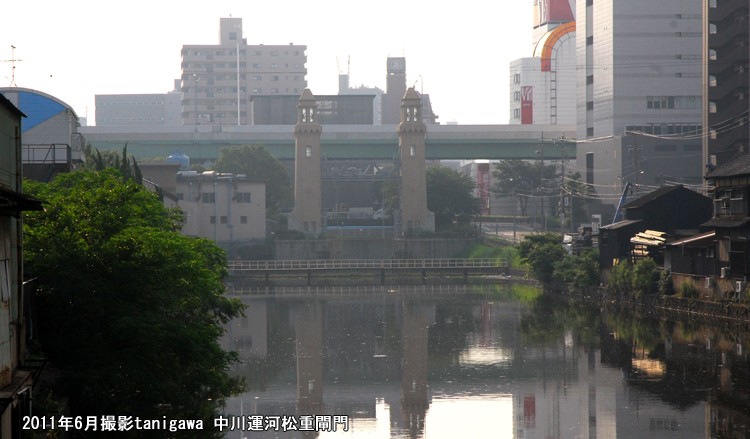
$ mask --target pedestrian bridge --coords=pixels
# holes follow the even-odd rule
[[[127,143],[129,153],[139,159],[166,157],[177,149],[194,159],[212,160],[218,157],[220,148],[228,146],[261,143],[278,159],[294,159],[295,138],[292,125],[279,126],[196,126],[80,127],[81,131],[86,140],[99,150],[120,149]],[[483,159],[495,160],[504,159],[537,159],[536,151],[541,150],[545,159],[555,159],[576,157],[576,127],[572,125],[427,125],[426,144],[426,160]],[[397,125],[324,125],[321,137],[322,154],[325,158],[333,160],[390,160],[398,155]]]
[[[386,276],[421,275],[424,284],[429,273],[440,276],[455,274],[463,275],[464,282],[468,283],[468,274],[499,274],[508,272],[508,264],[506,259],[498,258],[454,258],[450,259],[354,259],[310,260],[274,260],[252,261],[228,261],[228,269],[231,276],[246,279],[255,277],[262,278],[268,283],[271,277],[306,276],[309,286],[313,277],[360,273],[380,276],[380,283],[385,284]]]

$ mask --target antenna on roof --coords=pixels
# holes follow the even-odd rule
[[[16,47],[13,45],[11,45],[12,53],[11,59],[9,60],[4,60],[1,62],[10,62],[11,66],[12,72],[10,80],[10,85],[8,86],[12,87],[17,86],[15,83],[15,73],[16,65],[14,63],[24,61],[20,59],[16,59],[14,53]]]

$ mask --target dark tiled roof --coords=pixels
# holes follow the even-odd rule
[[[662,187],[624,205],[622,209],[625,209],[641,207],[647,203],[656,199],[666,194],[674,191],[680,189],[690,191],[684,188],[684,186],[680,185],[675,186],[666,186]]]
[[[678,240],[670,242],[665,245],[672,246],[683,245],[689,247],[700,247],[704,245],[709,242],[713,242],[715,235],[716,231],[714,230],[712,231],[696,235]]]
[[[740,227],[744,226],[750,222],[750,218],[746,217],[732,218],[724,218],[721,217],[717,218],[713,218],[700,226],[704,227],[725,228],[729,228]]]
[[[705,177],[706,178],[726,177],[750,174],[750,154],[747,153],[717,168],[708,173]]]
[[[635,224],[641,222],[641,220],[625,220],[615,223],[600,227],[600,229],[613,230],[614,230]]]

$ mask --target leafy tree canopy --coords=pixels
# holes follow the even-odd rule
[[[561,235],[552,233],[536,233],[526,235],[519,245],[518,250],[523,262],[527,264],[529,270],[529,274],[534,278],[542,282],[548,282],[552,280],[555,268],[555,264],[565,258],[567,252],[561,247],[562,239]]]
[[[473,196],[473,190],[477,186],[469,174],[458,172],[443,166],[433,166],[426,169],[427,208],[435,214],[436,229],[440,230],[451,226],[454,220],[467,223],[471,217],[481,212],[481,200]]]
[[[212,422],[218,402],[241,388],[240,381],[229,378],[227,372],[236,355],[222,350],[217,342],[223,332],[221,324],[242,313],[242,303],[224,297],[222,280],[227,271],[224,252],[208,240],[181,236],[178,232],[182,214],[165,208],[155,195],[133,181],[124,181],[117,170],[107,169],[99,172],[79,172],[59,176],[50,184],[26,182],[27,192],[48,202],[45,212],[27,212],[24,227],[26,268],[40,281],[35,300],[37,337],[45,354],[59,371],[58,392],[68,396],[70,415],[93,416],[112,415],[137,416],[144,419],[202,419],[204,431],[172,432],[162,430],[121,432],[123,437],[215,437]]]
[[[526,194],[530,194],[534,191],[546,186],[545,182],[552,180],[556,178],[556,165],[544,165],[543,180],[540,171],[540,163],[523,160],[502,160],[494,164],[493,177],[496,181],[495,188],[498,192],[498,196],[511,195],[515,189],[516,193]]]
[[[248,178],[266,180],[266,207],[274,211],[282,204],[292,199],[293,191],[290,178],[286,169],[262,144],[225,147],[220,149],[220,156],[214,163],[212,169],[218,172],[240,174],[245,174]]]

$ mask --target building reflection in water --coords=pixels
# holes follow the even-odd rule
[[[223,346],[237,350],[243,360],[281,358],[267,384],[227,402],[226,414],[318,414],[350,416],[350,436],[361,434],[379,438],[513,437],[517,439],[741,438],[749,437],[750,370],[747,353],[747,333],[689,323],[646,320],[620,313],[585,310],[556,303],[545,311],[513,301],[490,301],[482,297],[467,297],[457,300],[373,296],[332,300],[249,300],[248,321],[237,319],[229,324]],[[253,437],[327,437],[333,433],[252,432]],[[507,421],[507,434],[497,426]]]

